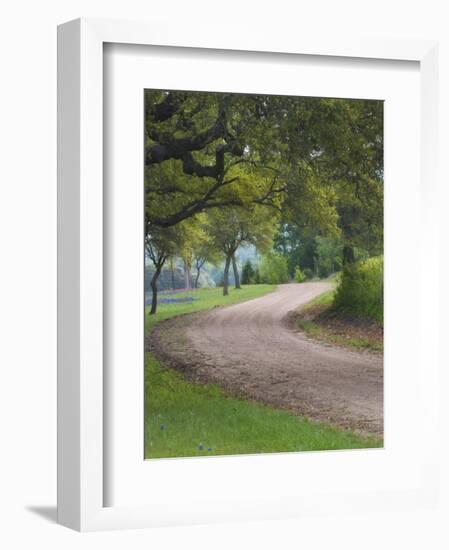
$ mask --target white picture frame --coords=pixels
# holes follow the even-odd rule
[[[163,29],[149,23],[82,19],[61,25],[58,30],[58,520],[61,524],[80,530],[146,527],[175,524],[257,519],[324,513],[332,507],[340,510],[365,507],[369,510],[381,506],[406,506],[433,503],[436,496],[438,482],[433,473],[435,451],[431,449],[422,465],[422,475],[417,483],[392,493],[338,494],[332,496],[308,495],[306,501],[293,494],[289,499],[277,500],[271,494],[256,507],[252,501],[236,500],[206,513],[207,506],[194,508],[183,515],[182,511],[154,505],[105,506],[104,415],[103,349],[104,345],[103,228],[103,68],[104,44],[128,44],[183,48],[198,48],[278,54],[326,56],[330,57],[413,61],[419,63],[421,94],[420,116],[421,168],[421,225],[423,242],[429,243],[421,277],[434,276],[438,271],[438,238],[436,154],[437,150],[437,80],[438,68],[437,44],[431,41],[411,40],[365,40],[357,36],[342,38],[279,37],[271,38],[250,33],[234,32],[232,37],[216,28],[199,37],[191,37],[181,23]],[[420,326],[420,344],[428,350],[428,377],[422,387],[426,419],[436,422],[436,405],[438,361],[437,333]],[[437,302],[438,284],[420,306],[421,316],[438,318]],[[290,467],[294,467],[295,457],[291,454]]]

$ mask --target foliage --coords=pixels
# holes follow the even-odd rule
[[[277,232],[275,236],[273,249],[282,254],[287,258],[289,275],[293,278],[296,265],[303,269],[307,268],[314,272],[315,268],[316,252],[315,232],[309,228],[305,228],[293,223],[288,223],[284,221],[279,224]]]
[[[179,244],[182,239],[183,230],[184,226],[181,224],[166,231],[156,227],[146,234],[145,241],[145,251],[147,256],[156,267],[164,263],[167,258],[175,254],[179,249]]]
[[[166,228],[155,226],[148,227],[145,239],[145,249],[146,257],[150,260],[154,267],[151,278],[150,285],[153,293],[151,314],[155,313],[157,309],[158,285],[159,278],[169,259],[171,266],[171,272],[172,286],[175,286],[175,273],[173,259],[176,255],[182,259],[184,266],[184,272],[185,286],[190,288],[190,273],[195,251],[201,251],[206,250],[210,242],[210,238],[201,227],[200,221],[202,215],[200,215],[187,219],[176,225]],[[205,257],[201,265],[204,265]],[[149,289],[146,285],[145,290]]]
[[[344,431],[321,422],[313,422],[285,411],[232,397],[216,386],[195,384],[184,379],[181,374],[160,364],[148,351],[145,358],[145,458],[192,456],[207,456],[233,454],[247,454],[259,452],[276,452],[363,448],[383,446],[380,438],[366,438],[349,431]],[[223,297],[218,289],[201,289],[187,294],[195,296],[196,300],[186,303],[161,304],[156,316],[146,318],[146,334],[148,335],[155,324],[163,319],[190,312],[207,309],[228,303],[239,302],[264,294],[274,288],[266,285],[245,286],[240,292],[232,290],[229,296]],[[199,448],[201,442],[204,448]]]
[[[335,293],[334,304],[336,310],[348,315],[351,315],[370,318],[383,323],[383,256],[375,257],[346,266],[343,270],[340,282]]]
[[[285,257],[278,253],[272,252],[268,252],[262,259],[259,269],[261,282],[269,284],[279,284],[288,282],[289,278],[287,261]]]
[[[169,261],[163,268],[158,279],[158,287],[159,291],[180,288],[184,288],[184,282],[185,282],[183,269],[175,261],[171,266]],[[154,266],[148,263],[145,267],[145,289],[147,293],[150,289],[151,281],[155,272]]]
[[[224,256],[225,264],[223,278],[223,292],[225,296],[228,291],[229,269],[232,260],[235,256],[237,249],[244,244],[250,244],[256,247],[260,251],[266,250],[270,248],[275,227],[273,220],[275,213],[272,212],[272,217],[268,216],[264,208],[258,205],[245,208],[237,208],[217,209],[208,212],[207,219],[207,231],[216,249],[221,251]]]
[[[364,323],[360,324],[357,319],[355,320],[340,317],[334,306],[334,299],[335,289],[323,293],[315,298],[305,306],[297,313],[296,322],[297,326],[312,338],[333,344],[360,350],[367,349],[375,351],[383,351],[383,333],[376,328],[372,331],[373,325]]]
[[[146,276],[146,290],[152,289],[152,318],[146,317],[147,328],[164,317],[231,303],[263,294],[271,288],[261,283],[273,285],[289,281],[326,277],[342,269],[341,281],[335,299],[335,306],[339,311],[378,319],[382,317],[382,259],[366,259],[383,251],[383,105],[382,101],[154,90],[145,90],[145,241],[147,258],[153,263]],[[230,398],[214,386],[194,386],[172,371],[164,369],[148,354],[146,368],[146,452],[148,456],[187,456],[199,454],[197,438],[214,448],[214,454],[261,451],[261,440],[268,451],[371,446],[354,434],[345,434],[266,407]],[[195,291],[195,299],[165,303],[156,311],[159,275],[164,278],[164,285],[182,274],[190,287],[190,271],[195,271],[195,287],[205,269],[213,272],[215,281],[223,280],[223,297],[219,289]],[[230,266],[240,246],[253,245],[262,256],[261,263],[246,261],[242,273],[243,289],[227,296]],[[159,422],[168,430],[157,430]]]
[[[286,257],[289,277],[293,279],[296,266],[311,270],[315,276],[326,277],[357,259],[359,249],[367,256],[382,253],[383,225],[383,103],[379,101],[153,90],[145,90],[145,208],[146,235],[159,253],[157,264],[163,263],[176,254],[184,260],[186,281],[190,282],[190,269],[196,269],[196,283],[200,280],[200,272],[206,262],[218,263],[217,252],[225,255],[224,287],[227,288],[229,266],[234,253],[241,244],[252,243],[264,254],[274,238],[274,250]],[[173,228],[176,252],[173,252]]]
[[[185,223],[165,229],[154,227],[145,234],[145,255],[149,258],[153,265],[154,271],[151,278],[150,285],[152,292],[152,303],[150,313],[152,315],[156,313],[157,309],[158,287],[158,279],[167,260],[174,255],[179,248],[183,238]]]
[[[185,289],[185,271],[183,263],[177,258],[169,258],[165,264],[157,280],[157,285],[160,292],[165,291],[175,291],[181,289]],[[201,267],[201,271],[197,287],[193,284],[193,288],[211,287],[215,287],[216,283],[211,276],[211,272],[214,267],[210,264],[206,263]],[[153,266],[148,263],[145,267],[145,288],[147,294],[151,286],[151,281],[155,271]],[[196,274],[194,269],[193,278],[195,283]],[[193,268],[196,268],[194,260]]]
[[[241,280],[242,284],[247,284],[245,285],[251,284],[255,282],[255,273],[254,269],[250,260],[248,259],[245,263],[242,269],[242,275]]]
[[[145,160],[146,215],[149,225],[168,227],[208,209],[231,206],[245,206],[255,201],[270,207],[277,206],[279,194],[284,190],[285,182],[278,177],[279,152],[271,146],[278,140],[279,134],[272,122],[261,116],[257,109],[267,100],[266,96],[244,96],[239,94],[199,93],[147,90],[145,94],[145,129],[146,133]]]
[[[306,267],[307,268],[304,268],[303,272],[305,279],[305,280],[309,280],[313,278],[314,275],[312,270],[310,268]]]
[[[245,208],[234,208],[218,209],[208,212],[207,216],[207,220],[204,226],[205,230],[209,235],[216,248],[226,254],[235,252],[242,244],[250,244],[255,246],[257,250],[262,251],[268,250],[271,246],[273,234],[276,226],[275,215],[274,211],[269,216],[264,208],[257,206]]]
[[[303,272],[307,269],[307,278],[311,279],[315,276],[321,278],[326,278],[342,269],[344,241],[341,236],[337,238],[324,236],[312,228],[303,228],[291,223],[282,222],[278,226],[273,245],[274,249],[287,258],[289,275],[293,278],[296,266],[300,267]],[[369,255],[366,250],[351,245],[351,251],[355,260],[366,259]]]
[[[316,267],[317,275],[321,278],[326,278],[333,273],[340,270],[342,265],[342,260],[341,256],[342,252],[342,245],[340,241],[317,235],[315,238],[316,246]]]
[[[281,253],[287,258],[289,275],[294,278],[296,265],[303,270],[307,269],[310,274],[308,278],[312,278],[314,274],[320,278],[324,278],[341,269],[342,261],[341,257],[343,245],[340,237],[329,237],[323,236],[311,227],[303,228],[291,223],[282,222],[279,226],[274,242],[274,249]]]
[[[303,272],[301,270],[299,266],[298,265],[295,269],[294,278],[297,283],[301,283],[305,280],[305,276]]]
[[[219,207],[244,206],[253,203],[276,209],[281,206],[287,222],[320,229],[327,236],[337,237],[342,231],[346,240],[354,240],[357,232],[370,240],[376,231],[381,231],[381,213],[377,208],[383,173],[383,105],[381,101],[332,99],[320,98],[145,90],[145,170],[146,218],[149,225],[168,227],[206,210]],[[358,213],[367,212],[368,223],[360,223]]]

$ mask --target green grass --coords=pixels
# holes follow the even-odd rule
[[[325,292],[319,295],[307,304],[304,309],[305,310],[309,309],[314,306],[331,306],[333,302],[335,291],[334,289]]]
[[[309,336],[313,338],[348,347],[360,350],[366,349],[376,351],[383,351],[383,343],[369,338],[347,335],[338,334],[328,329],[324,326],[311,319],[297,317],[297,326]],[[319,310],[323,311],[328,308],[334,307],[334,301],[336,290],[333,289],[318,296],[301,309],[302,316],[311,310]],[[338,309],[334,312],[338,315]]]
[[[297,319],[297,325],[309,336],[313,338],[360,350],[364,349],[368,349],[376,351],[382,351],[384,346],[380,343],[374,342],[368,338],[352,337],[345,336],[333,333],[330,332],[311,320],[303,319]]]
[[[145,322],[147,331],[156,323],[162,320],[179,315],[210,309],[215,307],[222,306],[249,300],[267,294],[275,289],[276,285],[261,284],[259,285],[243,285],[241,289],[229,288],[229,296],[223,296],[223,288],[207,288],[183,292],[169,295],[170,298],[191,297],[196,298],[191,302],[186,302],[166,304],[159,304],[156,315],[151,316],[147,314],[150,308],[146,308]],[[166,295],[160,295],[160,298]]]
[[[189,382],[178,372],[166,368],[150,354],[146,352],[145,369],[145,458],[203,456],[273,452],[326,450],[380,447],[383,441],[379,438],[367,438],[323,423],[319,423],[255,402],[232,397],[215,385],[202,385]],[[222,289],[207,289],[196,291],[193,295],[199,298],[192,303],[172,304],[161,304],[158,314],[147,318],[146,330],[150,332],[155,323],[173,316],[246,300],[265,294],[275,287],[268,285],[249,285],[237,291],[232,289],[228,298],[221,295]],[[201,443],[204,449],[198,448]]]

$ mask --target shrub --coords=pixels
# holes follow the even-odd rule
[[[294,278],[297,283],[301,283],[305,280],[305,276],[301,270],[299,266],[295,267]]]
[[[336,271],[338,268],[338,259],[341,254],[341,241],[321,236],[316,236],[315,238],[316,248],[315,261],[314,265],[318,276],[321,278],[326,278]]]
[[[259,268],[260,278],[260,282],[268,284],[278,284],[287,282],[289,278],[287,259],[279,253],[271,252],[263,258]]]
[[[255,272],[252,265],[250,260],[248,259],[245,263],[242,269],[242,273],[241,282],[243,284],[250,284],[254,283],[255,276]]]
[[[331,259],[327,258],[321,260],[321,261],[318,265],[318,274],[319,278],[327,278],[333,271],[333,265]]]
[[[305,269],[304,267],[303,273],[306,280],[309,280],[313,278],[314,274],[313,275],[313,270],[310,268],[306,267]]]
[[[349,314],[368,318],[383,322],[383,257],[379,256],[345,266],[342,272],[340,282],[336,290],[334,300],[334,307],[341,312],[345,314]]]

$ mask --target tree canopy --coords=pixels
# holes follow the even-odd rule
[[[252,244],[260,251],[272,246],[287,257],[288,272],[293,276],[296,266],[317,271],[316,258],[327,254],[326,265],[334,269],[338,255],[343,263],[353,261],[359,248],[376,255],[382,249],[383,231],[383,102],[366,100],[175,91],[145,90],[145,223],[147,240],[156,249],[171,248],[162,258],[174,255],[173,249],[189,264],[197,257],[196,268],[221,250],[228,270],[230,261],[235,262],[235,252],[242,244]]]

